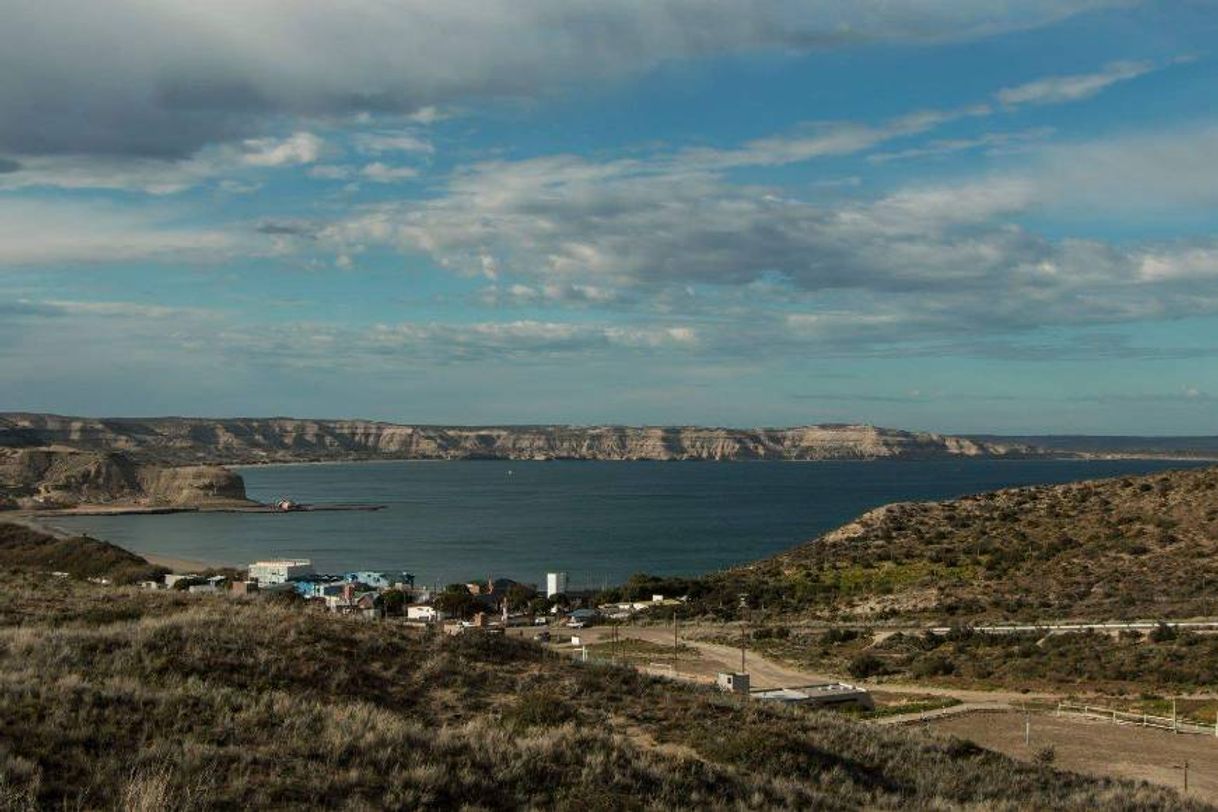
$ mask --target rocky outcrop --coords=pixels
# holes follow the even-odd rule
[[[656,460],[850,460],[960,456],[1026,456],[1038,453],[1028,446],[879,428],[866,425],[828,425],[765,429],[686,427],[558,426],[470,427],[416,426],[358,420],[152,418],[148,419],[93,419],[19,413],[0,415],[0,446],[51,445],[91,451],[123,451],[161,464],[230,463],[386,458],[409,459],[521,459]]]
[[[220,506],[247,504],[243,479],[231,471],[217,466],[193,466],[171,467],[140,463],[125,453],[82,451],[60,448],[0,449],[0,505],[12,508],[49,508],[107,504],[156,507]]]

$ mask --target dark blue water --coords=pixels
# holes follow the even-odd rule
[[[574,586],[614,583],[639,570],[659,574],[696,574],[773,554],[846,522],[866,510],[891,501],[942,499],[1013,485],[1053,483],[1185,467],[1185,463],[1138,460],[1100,461],[1021,461],[963,460],[924,462],[712,463],[582,462],[387,462],[333,465],[271,466],[242,469],[251,498],[267,501],[286,496],[301,502],[369,502],[389,505],[385,511],[276,514],[188,514],[57,519],[56,524],[106,539],[133,550],[218,563],[244,564],[268,556],[308,557],[323,571],[374,568],[407,569],[425,583],[503,576],[543,583],[545,571],[567,570]]]

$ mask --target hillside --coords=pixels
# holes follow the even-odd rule
[[[385,458],[402,459],[583,459],[606,460],[803,460],[909,458],[913,459],[952,456],[1027,456],[1038,452],[1020,444],[982,442],[930,433],[915,433],[862,425],[835,425],[766,429],[743,429],[695,427],[547,426],[454,427],[404,425],[358,420],[154,418],[142,419],[92,419],[40,414],[0,413],[0,447],[60,446],[92,451],[120,451],[163,464],[212,463],[242,463]]]
[[[1183,617],[1218,614],[1218,468],[1201,468],[1154,475],[1002,490],[944,502],[891,504],[869,512],[853,522],[780,555],[708,578],[720,591],[747,590],[754,606],[849,617],[917,616],[928,620],[1086,618]]]
[[[115,545],[85,536],[71,537],[58,537],[18,524],[0,522],[0,570],[15,569],[44,573],[60,572],[77,579],[107,578],[117,583],[132,583],[164,571],[143,558]]]
[[[171,592],[143,592],[9,574],[0,583],[0,808],[190,809],[307,807],[352,809],[577,808],[590,810],[723,808],[1184,810],[1206,808],[1165,789],[1084,777],[1015,762],[961,741],[871,727],[833,715],[749,704],[702,689],[663,683],[621,668],[577,665],[528,643],[477,634],[422,636],[388,623],[369,623],[258,602]]]
[[[201,465],[173,467],[138,462],[125,453],[74,450],[70,448],[0,448],[0,507],[34,509],[105,504],[150,507],[247,505],[243,480],[239,475],[220,467]]]

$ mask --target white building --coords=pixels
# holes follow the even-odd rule
[[[406,607],[408,621],[409,620],[433,622],[438,619],[438,612],[433,606],[425,605],[411,605]]]
[[[165,589],[172,589],[178,581],[186,579],[198,579],[200,576],[196,574],[189,574],[171,573],[165,575],[163,581]]]
[[[546,597],[549,598],[559,594],[566,594],[568,587],[568,577],[566,572],[552,572],[547,574],[547,578]]]
[[[313,575],[314,571],[310,559],[285,559],[281,560],[258,561],[250,565],[248,575],[249,579],[257,581],[261,585],[283,583],[294,578]]]

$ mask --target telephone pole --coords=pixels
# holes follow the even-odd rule
[[[674,606],[673,615],[674,644],[673,653],[673,673],[676,674],[678,666],[679,648],[679,634],[678,630],[679,624],[679,619],[676,608]]]
[[[740,673],[747,673],[746,667],[747,629],[746,627],[745,614],[747,607],[747,595],[744,593],[740,593],[739,598],[741,614],[741,662]]]

